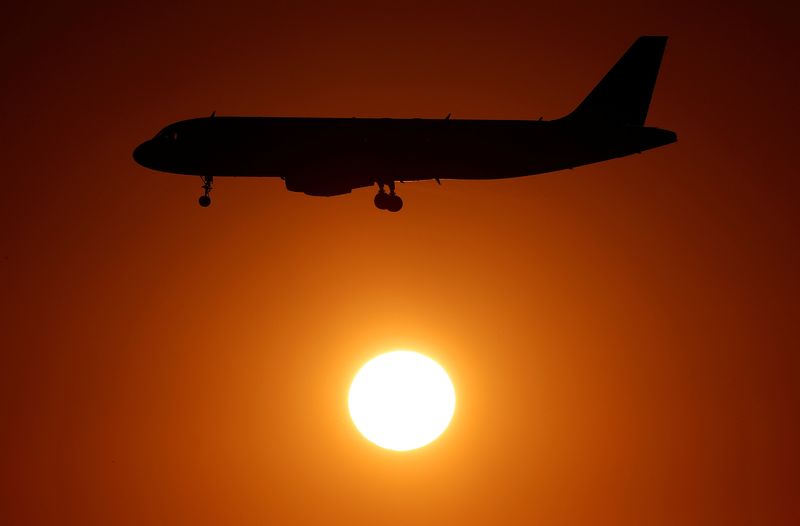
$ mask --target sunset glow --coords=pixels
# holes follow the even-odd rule
[[[527,0],[416,2],[286,2],[243,0],[214,3],[9,1],[3,9],[2,223],[0,230],[0,420],[2,424],[0,525],[112,524],[116,526],[187,524],[370,526],[545,526],[800,525],[800,103],[799,9],[795,2],[534,2]],[[668,37],[644,123],[679,135],[670,145],[586,165],[549,163],[554,172],[505,179],[504,163],[527,169],[554,156],[573,157],[579,143],[564,136],[544,144],[517,135],[517,127],[576,125],[560,118],[574,113],[640,37]],[[172,133],[171,123],[263,118],[287,126],[276,133]],[[231,154],[281,165],[293,178],[218,175],[235,167],[220,156],[219,143]],[[158,137],[154,146],[184,162],[190,175],[147,168],[137,148]],[[416,358],[447,381],[421,391],[411,370],[388,364],[391,358]],[[617,136],[586,126],[601,148],[636,132],[601,110]],[[393,181],[404,205],[398,213],[375,206],[381,182]],[[306,195],[308,178],[320,182],[320,194],[347,190],[333,183],[344,176],[362,184],[341,195]],[[214,169],[212,205],[203,208],[206,184],[196,160]],[[475,122],[503,122],[485,145],[475,138]],[[462,172],[441,169],[463,156],[463,173],[488,173],[492,180],[461,180]],[[632,95],[650,82],[635,82],[617,100],[641,101]],[[520,148],[536,148],[544,157],[518,157]],[[396,130],[395,142],[382,139],[384,126]]]

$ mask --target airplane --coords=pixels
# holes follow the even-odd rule
[[[314,196],[335,196],[349,193],[354,189],[379,185],[373,202],[378,209],[397,213],[404,205],[396,190],[396,182],[451,179],[482,180],[520,177],[567,169],[635,154],[678,141],[676,132],[644,125],[667,40],[666,36],[643,36],[638,38],[573,112],[554,120],[492,120],[436,119],[251,117],[214,115],[175,122],[165,127],[153,138],[136,147],[132,156],[139,165],[161,172],[201,176],[204,193],[198,200],[201,207],[209,207],[213,180],[220,177],[280,177],[288,190]]]

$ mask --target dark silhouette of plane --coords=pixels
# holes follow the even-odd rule
[[[141,165],[158,171],[201,176],[204,190],[198,204],[208,207],[214,177],[281,177],[288,190],[315,196],[334,196],[377,184],[379,189],[373,203],[380,209],[398,212],[404,204],[395,191],[395,182],[450,179],[478,180],[520,177],[570,168],[634,154],[675,142],[678,138],[674,132],[644,125],[667,39],[662,36],[642,36],[630,48],[572,113],[553,121],[503,120],[472,120],[440,119],[223,117],[217,115],[175,122],[135,149],[132,157]]]

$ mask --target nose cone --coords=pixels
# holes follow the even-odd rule
[[[152,156],[152,149],[150,143],[150,141],[146,141],[135,148],[133,152],[133,160],[142,166],[146,167],[150,167],[150,160]]]

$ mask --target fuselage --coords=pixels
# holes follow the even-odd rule
[[[135,149],[134,158],[139,164],[156,170],[180,174],[220,177],[234,176],[283,178],[290,189],[317,195],[333,195],[386,180],[412,181],[430,179],[494,179],[526,176],[574,167],[637,153],[674,142],[677,138],[674,132],[657,128],[637,126],[592,126],[571,122],[568,118],[550,121],[496,120],[228,117],[213,116],[176,122],[166,127],[153,138]]]

